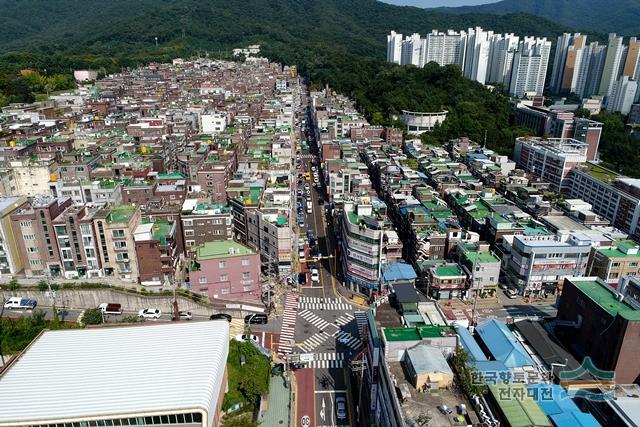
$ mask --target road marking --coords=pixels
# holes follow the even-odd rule
[[[347,391],[345,390],[316,390],[315,393],[318,394],[324,394],[343,393],[347,393]]]
[[[285,299],[284,310],[282,320],[281,332],[278,347],[278,353],[284,355],[292,352],[293,348],[292,342],[293,342],[295,334],[295,329],[297,317],[296,313],[298,304],[297,295],[289,293]]]

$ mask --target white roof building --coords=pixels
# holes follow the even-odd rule
[[[225,321],[210,321],[76,330],[45,331],[0,375],[0,426],[37,426],[54,425],[67,427],[147,425],[210,427],[218,425],[218,416],[226,387],[226,364],[229,348],[229,324]]]

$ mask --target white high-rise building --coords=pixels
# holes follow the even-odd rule
[[[387,62],[398,64],[402,63],[401,62],[402,48],[402,34],[395,33],[395,31],[391,31],[390,35],[387,36]]]
[[[559,92],[560,84],[564,71],[566,60],[567,51],[571,43],[573,36],[571,33],[564,33],[563,35],[558,37],[551,76],[550,85],[550,90],[554,93]]]
[[[505,87],[509,87],[513,58],[518,47],[519,41],[519,37],[512,34],[494,35],[491,41],[490,60],[490,69],[488,77],[488,81],[492,83],[503,83]]]
[[[578,76],[582,62],[585,58],[586,43],[587,37],[579,33],[571,34],[566,33],[558,38],[558,44],[556,52],[551,76],[550,89],[552,93],[575,93],[578,81]]]
[[[580,82],[581,77],[579,74],[576,89],[576,93],[579,97],[584,98],[590,97],[598,92],[604,66],[606,55],[606,47],[595,42],[588,45],[588,50],[584,55],[588,55],[588,59],[583,56],[583,61],[579,73],[584,73],[585,78],[584,83]]]
[[[486,82],[488,76],[489,60],[491,43],[490,39],[493,34],[493,31],[485,31],[480,27],[468,29],[467,45],[465,57],[464,70],[464,76],[470,79],[475,80],[483,84]]]
[[[521,97],[526,94],[541,95],[543,94],[545,80],[549,57],[551,46],[551,42],[545,38],[525,37],[524,40],[519,42],[518,51],[514,54],[509,91],[511,95]]]
[[[419,33],[415,33],[410,36],[407,36],[405,40],[402,42],[401,57],[401,65],[407,65],[411,64],[419,67],[424,64],[420,64],[420,60],[422,51],[422,41]]]
[[[424,65],[430,62],[435,62],[442,66],[446,65],[455,64],[462,66],[464,65],[465,51],[467,36],[466,32],[463,31],[459,33],[449,29],[446,33],[434,30],[426,36],[424,56]]]
[[[617,37],[615,33],[609,34],[608,43],[606,50],[606,55],[601,78],[598,90],[598,95],[605,96],[609,96],[613,90],[613,86],[618,78],[620,68],[624,50],[624,47],[622,43],[623,37]]]
[[[636,81],[630,80],[628,76],[621,76],[612,86],[611,94],[607,98],[606,109],[611,112],[620,112],[623,114],[628,114],[634,101],[636,92],[638,86]]]

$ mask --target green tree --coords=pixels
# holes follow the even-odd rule
[[[8,288],[11,292],[15,292],[19,287],[19,283],[17,279],[18,278],[12,277],[12,279],[8,282],[7,286]]]
[[[577,117],[581,118],[585,118],[589,119],[591,115],[591,111],[588,109],[584,108],[580,108],[574,111],[574,116]]]
[[[82,323],[85,325],[95,325],[103,323],[103,314],[100,309],[95,308],[91,308],[84,311],[82,318]]]
[[[457,346],[452,359],[452,364],[455,371],[461,387],[463,391],[469,395],[482,394],[483,386],[477,382],[478,377],[475,368],[470,367],[468,363],[468,354],[461,346]]]
[[[44,292],[48,290],[48,285],[46,281],[45,280],[41,280],[37,282],[37,286],[39,291]]]
[[[258,423],[252,419],[252,413],[243,413],[235,416],[225,415],[221,423],[221,427],[258,427]]]

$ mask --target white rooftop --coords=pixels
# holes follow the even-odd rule
[[[0,377],[0,425],[4,426],[46,423],[50,420],[63,420],[93,417],[111,418],[157,411],[182,410],[203,411],[214,415],[221,390],[229,347],[229,324],[225,321],[208,321],[136,326],[55,331],[45,331]],[[204,425],[211,425],[211,414]]]

